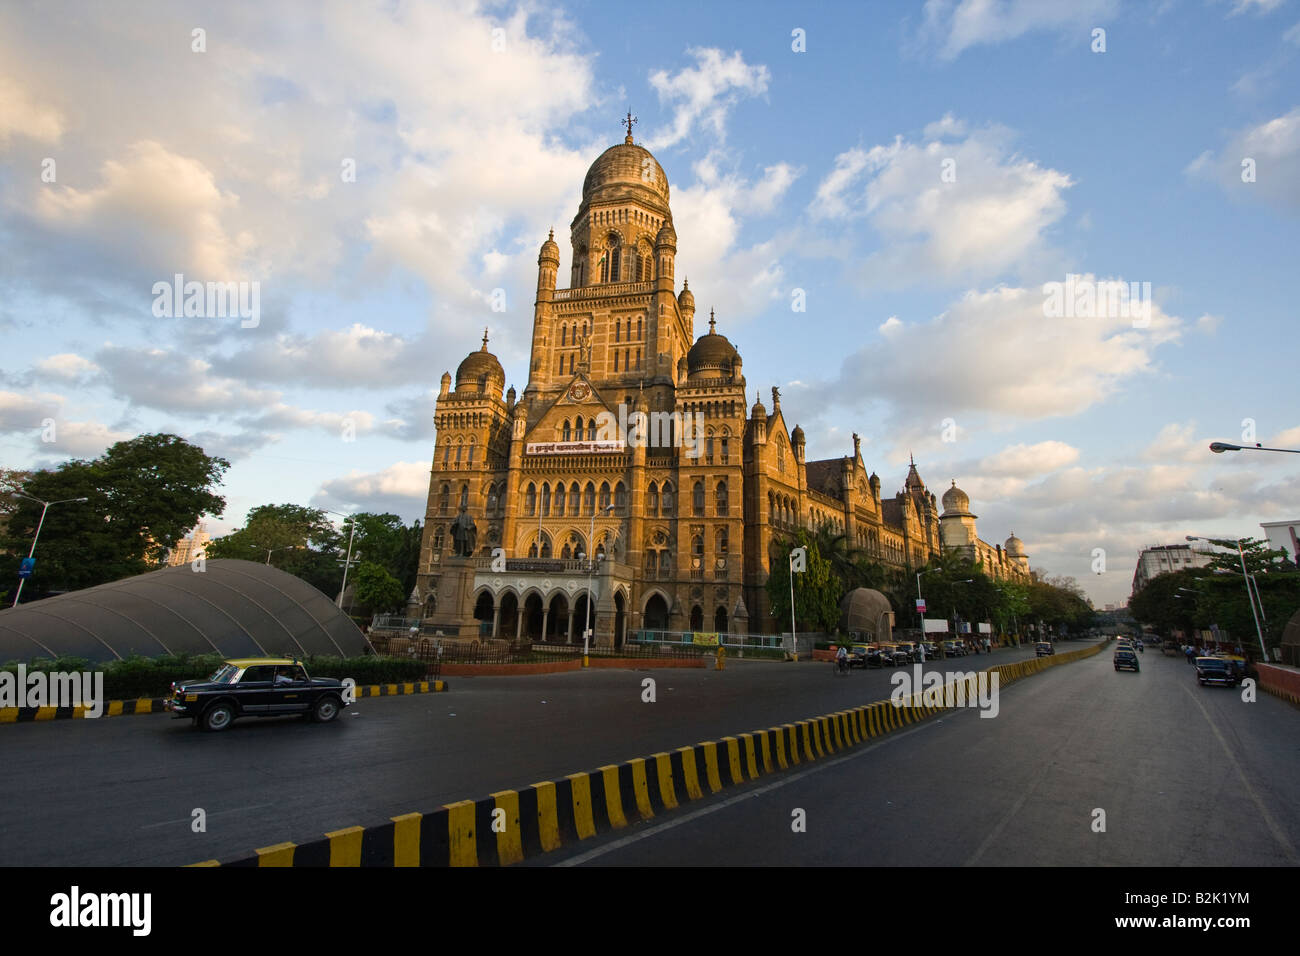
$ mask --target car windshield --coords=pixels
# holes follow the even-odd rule
[[[1216,669],[1221,670],[1225,669],[1225,662],[1214,660],[1201,660],[1199,663],[1202,669]]]
[[[208,683],[213,683],[226,684],[233,683],[239,671],[237,667],[231,664],[222,664],[208,679]]]

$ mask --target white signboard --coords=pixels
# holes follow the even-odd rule
[[[979,623],[978,628],[980,633],[991,634],[991,623]]]
[[[613,440],[606,441],[581,441],[538,443],[529,443],[526,447],[526,454],[533,455],[575,454],[594,453],[623,452],[626,448],[624,442]]]
[[[925,622],[925,633],[946,633],[948,629],[948,623],[944,620],[939,620],[927,619]]]

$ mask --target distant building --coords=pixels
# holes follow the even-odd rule
[[[201,522],[187,537],[182,539],[168,554],[167,565],[172,567],[187,564],[200,557],[205,557],[206,546],[210,540],[210,536]]]
[[[1260,526],[1264,529],[1270,548],[1284,550],[1291,561],[1300,564],[1300,519],[1295,520],[1264,522]]]
[[[1184,570],[1195,567],[1207,567],[1212,557],[1201,550],[1195,550],[1188,544],[1154,546],[1143,549],[1139,555],[1133,578],[1132,591],[1137,592],[1153,579],[1161,574]]]

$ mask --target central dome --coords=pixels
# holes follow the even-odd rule
[[[658,207],[667,216],[669,200],[669,183],[662,167],[648,150],[632,142],[629,137],[623,143],[610,147],[595,160],[587,172],[583,186],[583,205],[595,202],[624,200],[631,194],[643,199]]]
[[[711,310],[710,317],[710,331],[699,338],[688,352],[686,358],[688,374],[693,379],[708,377],[715,377],[720,373],[731,374],[739,357],[736,349],[725,336],[717,333],[714,328],[715,320]]]

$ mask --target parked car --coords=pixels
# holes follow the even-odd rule
[[[885,666],[904,666],[910,663],[910,655],[898,645],[890,644],[880,644],[882,660]]]
[[[1224,659],[1215,657],[1197,657],[1195,662],[1197,681],[1199,685],[1218,684],[1231,687],[1235,686],[1238,681],[1230,662]]]
[[[227,659],[208,679],[171,684],[171,693],[163,707],[175,717],[191,719],[195,725],[214,732],[226,729],[236,719],[243,717],[261,717],[299,714],[317,722],[331,722],[351,702],[346,700],[342,681],[332,678],[311,678],[299,660],[286,658]]]
[[[919,660],[919,655],[916,648],[916,645],[911,642],[901,642],[896,645],[896,649],[903,652],[906,658],[904,662],[909,664]]]
[[[850,646],[849,651],[849,668],[855,667],[866,668],[868,664],[869,645],[864,644],[855,644]]]
[[[1114,652],[1113,659],[1114,667],[1116,671],[1123,669],[1132,669],[1135,673],[1140,671],[1137,653],[1130,649],[1118,649]]]
[[[939,653],[938,646],[934,641],[927,641],[923,643],[927,659],[932,659],[938,657]]]
[[[1038,657],[1054,655],[1054,646],[1049,642],[1038,642],[1035,646],[1036,656]]]

